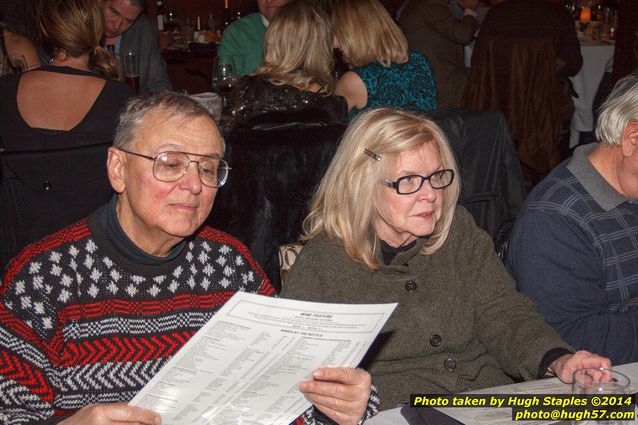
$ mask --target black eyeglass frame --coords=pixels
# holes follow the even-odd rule
[[[225,160],[218,156],[179,151],[163,151],[154,156],[146,155],[134,152],[121,148],[115,148],[128,154],[144,158],[153,161],[153,167],[152,169],[154,178],[159,181],[168,182],[174,182],[179,180],[186,174],[191,163],[197,163],[197,168],[198,174],[203,185],[214,188],[222,187],[226,183],[229,173],[228,171],[232,169]],[[189,161],[184,168],[181,176],[173,180],[165,180],[158,178],[155,172],[155,166],[157,158],[164,154],[172,154],[170,153],[183,154],[187,155]],[[227,170],[226,174],[224,177],[223,181],[216,185],[212,185],[205,183],[201,176],[201,172],[199,166],[200,160],[191,160],[190,155],[198,156],[199,157],[212,158],[220,161],[218,168],[222,168]]]
[[[453,169],[441,169],[443,170],[438,170],[426,176],[416,175],[409,175],[403,176],[394,181],[386,179],[385,184],[387,187],[392,188],[396,190],[397,194],[402,195],[407,195],[415,193],[419,191],[422,187],[425,181],[428,181],[432,189],[443,189],[451,185],[454,180],[455,175]],[[421,179],[419,186],[414,191],[408,192],[399,192],[399,184],[401,180],[408,178],[415,178],[417,177]],[[451,177],[449,182],[443,186],[436,187],[432,183],[432,177],[442,173],[451,173]]]

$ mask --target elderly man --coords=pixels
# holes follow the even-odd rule
[[[171,84],[166,72],[166,63],[160,49],[159,40],[156,28],[149,17],[141,14],[144,8],[144,0],[102,0],[103,9],[105,37],[105,44],[108,50],[114,52],[117,57],[121,57],[131,50],[136,51],[139,73],[139,93],[156,92],[171,90]]]
[[[268,26],[278,8],[287,3],[290,0],[257,0],[259,13],[251,14],[235,22],[225,29],[223,33],[220,46],[218,50],[218,57],[220,61],[230,61],[234,64],[237,75],[241,76],[250,74],[261,64],[263,57],[263,46],[265,33]]]
[[[4,424],[55,423],[64,418],[63,425],[127,423],[160,424],[159,414],[126,404],[216,311],[238,290],[270,295],[274,289],[243,245],[233,237],[201,225],[210,212],[218,189],[224,184],[230,167],[221,159],[225,151],[219,130],[205,109],[184,95],[167,92],[130,101],[121,116],[113,147],[109,149],[107,165],[109,179],[116,193],[111,202],[85,219],[26,248],[9,264],[0,287],[0,422]],[[315,372],[315,380],[300,383],[300,390],[316,405],[302,416],[307,422],[329,417],[343,424],[355,424],[376,409],[371,392],[369,373],[358,369],[328,368]]]
[[[507,265],[521,290],[532,298],[547,321],[573,347],[592,351],[611,358],[613,363],[638,362],[638,76],[628,76],[619,81],[601,108],[596,130],[599,143],[582,146],[576,149],[572,158],[555,168],[530,194],[513,230],[507,257]]]

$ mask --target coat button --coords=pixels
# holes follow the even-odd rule
[[[430,335],[429,342],[433,347],[437,347],[441,345],[442,339],[441,335],[435,334],[431,336]]]
[[[457,364],[455,360],[451,358],[447,358],[443,363],[444,368],[448,371],[451,372],[456,368]]]
[[[405,283],[405,290],[408,292],[413,292],[417,290],[417,283],[414,281],[410,280]]]
[[[44,182],[42,186],[46,191],[50,190],[52,185],[51,184],[49,181],[44,181]]]

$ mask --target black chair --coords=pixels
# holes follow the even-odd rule
[[[473,216],[478,226],[487,231],[496,243],[500,245],[499,232],[504,223],[511,222],[515,219],[526,197],[526,191],[521,169],[516,153],[515,147],[503,113],[497,110],[491,110],[476,112],[458,108],[447,108],[433,111],[427,114],[432,119],[443,129],[455,154],[461,174],[461,191],[459,201]]]
[[[106,168],[107,149],[110,143],[62,149],[30,150],[7,150],[0,153],[1,180],[0,186],[0,265],[4,268],[10,259],[26,246],[89,215],[93,211],[108,201],[113,193],[107,177]]]
[[[275,286],[280,284],[278,250],[282,244],[297,240],[302,231],[301,224],[307,212],[308,203],[330,162],[339,140],[345,129],[345,125],[324,125],[320,122],[279,121],[275,122],[261,119],[251,128],[236,129],[228,136],[226,158],[232,168],[228,182],[218,193],[215,205],[207,223],[238,238],[247,245],[256,261],[260,264]]]

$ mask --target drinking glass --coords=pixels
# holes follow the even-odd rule
[[[10,54],[8,58],[11,65],[15,73],[21,73],[28,70],[28,68],[26,60],[24,55],[12,54]]]
[[[572,390],[572,394],[585,395],[618,395],[627,394],[630,384],[630,379],[625,375],[612,369],[598,368],[586,368],[577,370],[573,373]],[[618,425],[627,424],[627,421],[604,421],[586,420],[584,421],[571,421],[575,425]]]
[[[124,66],[125,80],[128,85],[137,93],[139,92],[139,73],[137,59],[135,50],[130,50],[124,54]]]
[[[215,62],[212,77],[212,84],[216,91],[221,94],[222,100],[222,107],[224,111],[228,106],[228,96],[236,80],[234,65],[232,61],[222,60],[218,58]]]

